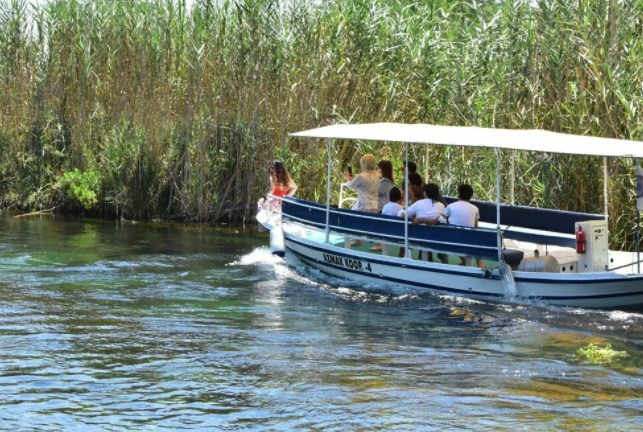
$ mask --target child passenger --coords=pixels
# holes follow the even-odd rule
[[[388,193],[389,202],[384,205],[381,212],[384,215],[393,216],[397,216],[399,211],[403,208],[400,203],[402,202],[402,195],[400,190],[396,187],[392,187]],[[379,243],[370,248],[371,251],[380,251],[384,248]]]
[[[382,214],[390,216],[398,216],[398,214],[402,209],[401,203],[402,199],[401,191],[396,186],[390,189],[388,196],[389,196],[389,201],[382,209]]]

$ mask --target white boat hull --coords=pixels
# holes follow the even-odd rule
[[[291,233],[284,233],[286,255],[291,254],[308,265],[325,273],[354,281],[400,286],[416,291],[432,291],[487,301],[506,302],[510,301],[498,272],[476,268],[422,261],[411,259],[377,255],[305,239]],[[634,307],[643,305],[643,276],[633,276],[621,275],[610,272],[573,274],[514,272],[516,291],[518,301],[532,301],[545,304],[589,308],[605,308]]]

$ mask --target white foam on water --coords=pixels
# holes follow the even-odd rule
[[[438,298],[451,302],[459,304],[476,304],[480,305],[485,304],[485,302],[478,300],[456,295],[438,294]]]
[[[32,256],[28,254],[24,255],[22,255],[10,257],[3,257],[0,261],[0,265],[18,266],[27,265],[28,265],[31,260],[32,260]]]
[[[622,311],[609,311],[605,312],[610,320],[615,321],[620,321],[628,323],[632,323],[638,320],[643,319],[643,315],[639,313],[630,313]]]
[[[268,264],[273,265],[283,263],[283,259],[271,253],[268,247],[258,247],[252,251],[240,257],[236,260],[225,265],[230,266],[244,266],[262,264]]]

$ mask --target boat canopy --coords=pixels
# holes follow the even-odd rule
[[[643,142],[610,138],[603,138],[559,133],[542,130],[519,130],[487,128],[468,126],[449,126],[422,124],[373,123],[371,124],[338,124],[292,133],[291,136],[300,137],[363,140],[408,143],[452,145],[467,147],[495,148],[539,152],[595,156],[632,157],[643,157]]]

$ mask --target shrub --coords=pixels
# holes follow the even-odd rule
[[[100,176],[97,171],[93,170],[85,171],[76,169],[63,174],[60,180],[60,186],[66,193],[67,198],[79,205],[84,209],[88,210],[95,206],[98,202],[98,196],[100,189]]]

